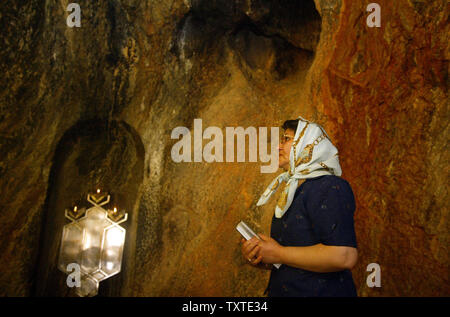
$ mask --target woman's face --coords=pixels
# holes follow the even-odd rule
[[[285,169],[283,170],[288,170],[289,168],[289,159],[291,146],[293,142],[295,131],[291,129],[286,129],[284,132],[283,136],[281,138],[279,146],[279,167]]]

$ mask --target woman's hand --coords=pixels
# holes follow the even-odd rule
[[[257,252],[258,259],[261,258],[262,262],[265,263],[273,264],[277,263],[281,263],[280,253],[283,247],[275,240],[267,236],[262,234],[257,234],[262,240],[257,240],[258,254]]]
[[[257,238],[253,237],[252,239],[248,240],[242,239],[241,242],[241,251],[247,263],[248,263],[253,266],[258,266],[258,265],[261,261],[262,257],[258,255],[259,248],[258,243],[259,240]]]

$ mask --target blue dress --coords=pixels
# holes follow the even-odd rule
[[[310,246],[320,243],[325,245],[357,247],[353,218],[355,207],[354,195],[348,182],[341,178],[333,175],[327,175],[308,179],[297,188],[293,202],[282,218],[272,218],[271,237],[284,246]],[[295,297],[314,297],[318,296],[331,297],[339,296],[340,297],[357,296],[351,272],[347,270],[329,273],[317,273],[285,265],[281,265],[279,269],[273,268],[271,274],[267,290],[270,297],[290,296]]]

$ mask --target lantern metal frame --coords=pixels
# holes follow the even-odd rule
[[[67,274],[72,274],[72,271],[68,270],[68,264],[78,264],[80,269],[80,283],[75,291],[80,296],[95,296],[98,292],[99,283],[104,280],[119,273],[121,270],[122,259],[126,233],[126,229],[119,225],[128,220],[128,214],[123,212],[117,212],[117,209],[111,210],[102,207],[110,202],[110,195],[106,193],[101,193],[98,189],[96,194],[87,194],[87,201],[93,205],[88,209],[82,208],[78,211],[76,206],[73,210],[69,209],[65,209],[65,217],[71,221],[70,223],[65,225],[63,229],[59,254],[58,265],[58,269]]]

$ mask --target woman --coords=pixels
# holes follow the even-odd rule
[[[271,238],[259,233],[260,239],[242,240],[242,254],[251,266],[272,269],[267,291],[269,296],[356,296],[356,289],[350,271],[357,262],[356,238],[353,221],[353,215],[355,208],[353,193],[348,182],[339,177],[341,173],[337,150],[331,142],[322,127],[300,117],[296,120],[288,120],[283,124],[284,134],[279,147],[279,166],[286,171],[278,176],[269,186],[258,201],[258,206],[266,203],[280,185],[284,185],[272,219]],[[281,263],[281,267],[277,270],[272,264]]]

